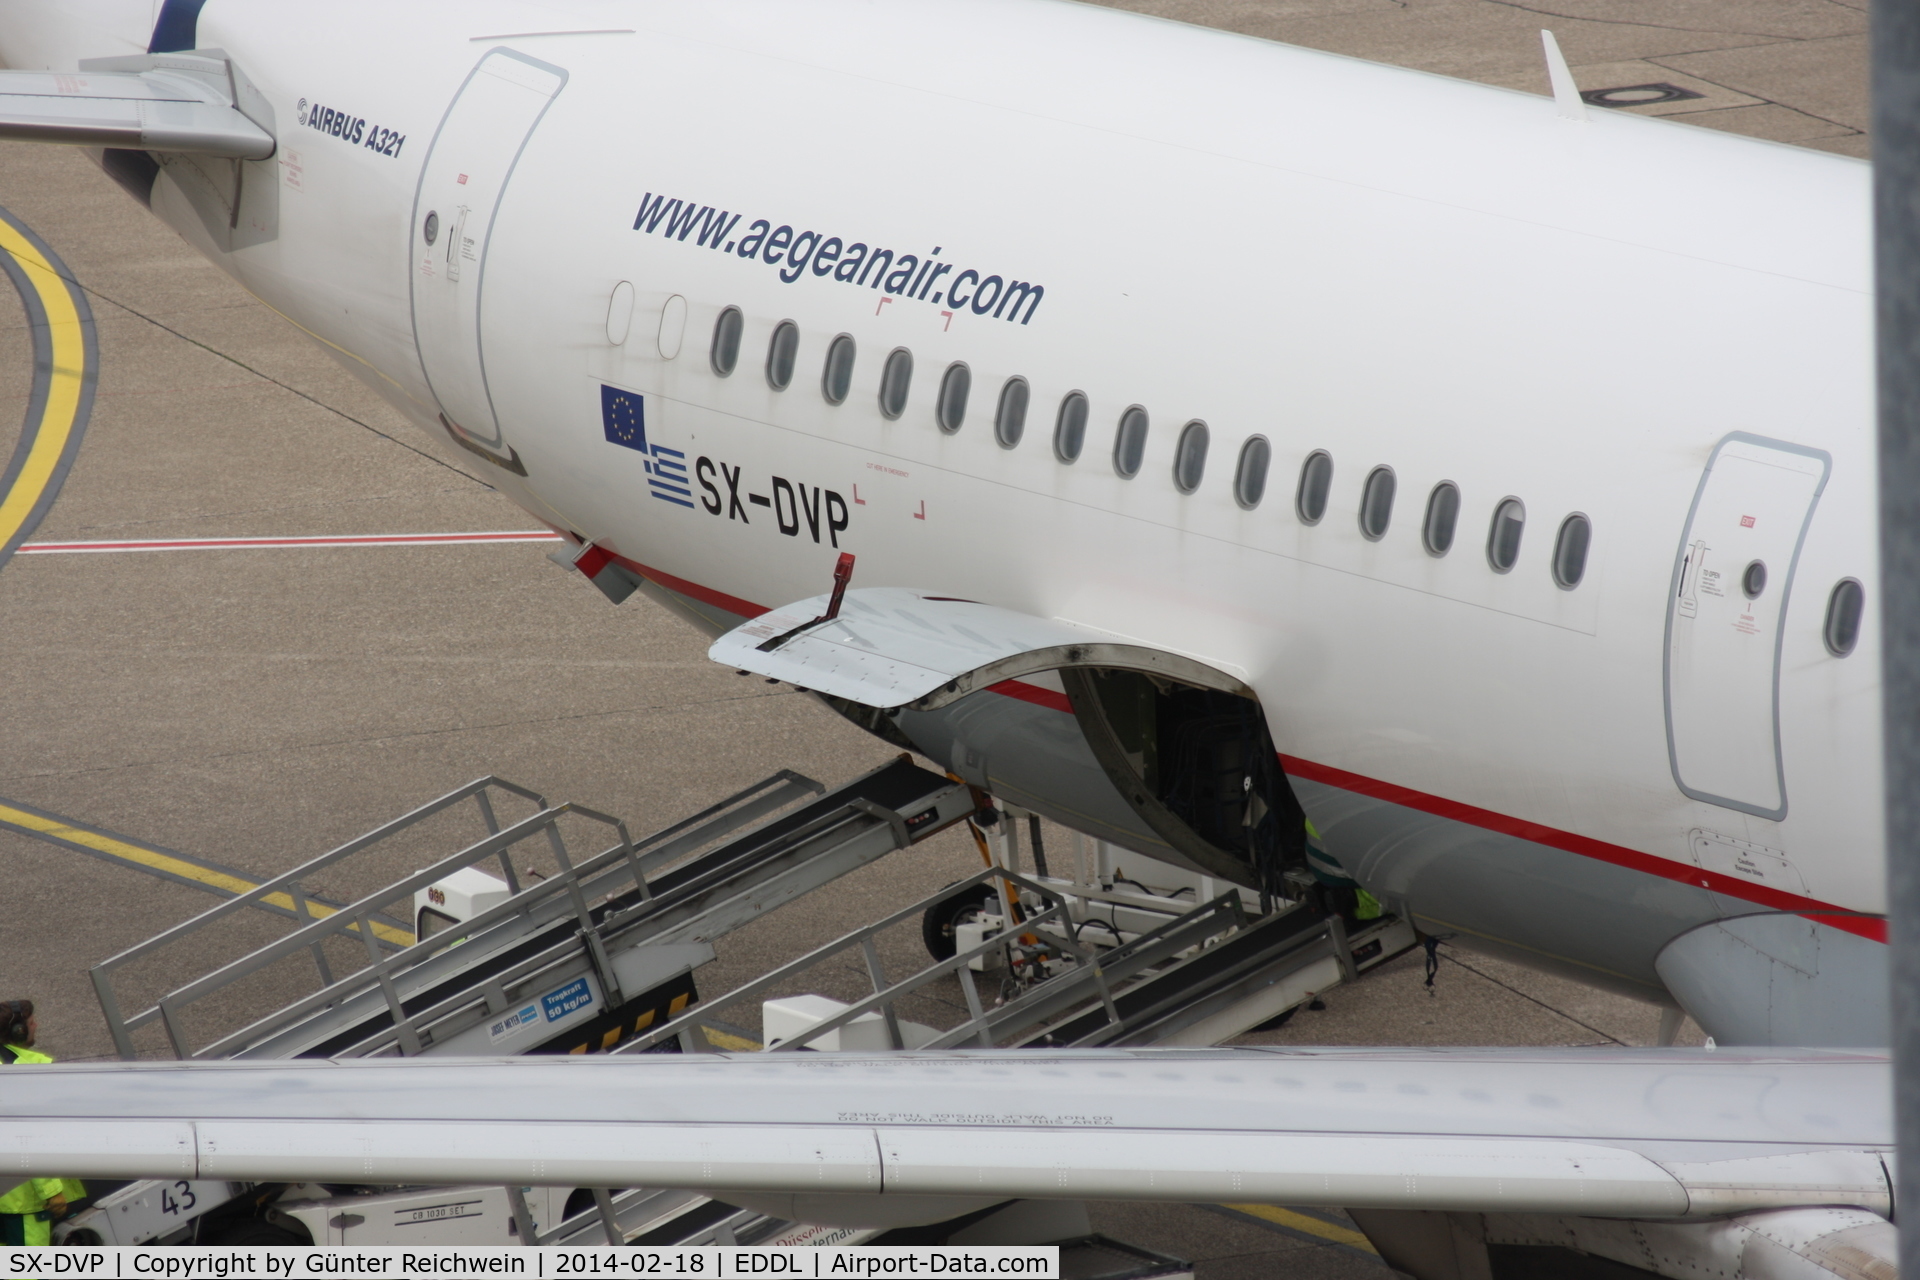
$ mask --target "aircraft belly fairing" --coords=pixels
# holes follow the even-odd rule
[[[1660,952],[1654,964],[1663,983],[1706,1033],[1727,1044],[1883,1045],[1890,1043],[1891,966],[1888,946],[1835,927],[1836,920],[1791,913],[1758,912],[1707,922],[1677,937]]]

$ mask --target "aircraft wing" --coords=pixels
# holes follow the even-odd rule
[[[1849,1205],[1884,1216],[1892,1212],[1886,1160],[1893,1147],[1890,1059],[1883,1054],[1834,1051],[1229,1049],[1124,1051],[693,1055],[586,1058],[84,1064],[8,1068],[0,1098],[0,1159],[13,1176],[678,1187],[770,1204],[807,1220],[845,1219],[850,1198],[876,1202],[912,1197],[1071,1198],[1246,1202],[1686,1220],[1790,1206]]]
[[[260,160],[273,154],[276,140],[201,76],[165,68],[149,70],[85,70],[76,72],[0,71],[0,138]]]

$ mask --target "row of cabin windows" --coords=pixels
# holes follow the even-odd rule
[[[1583,580],[1592,538],[1591,520],[1577,511],[1561,521],[1549,566],[1555,584],[1566,591],[1575,588]],[[1425,551],[1436,558],[1446,556],[1454,547],[1461,508],[1461,492],[1455,482],[1442,480],[1429,493],[1420,529]],[[1519,498],[1507,497],[1497,504],[1489,524],[1485,550],[1488,565],[1497,573],[1509,573],[1517,563],[1526,523],[1525,505]],[[1390,527],[1398,481],[1391,466],[1376,466],[1364,481],[1358,513],[1359,532],[1370,541],[1382,540]],[[1317,525],[1326,514],[1334,465],[1327,451],[1316,450],[1303,462],[1295,502],[1297,516],[1304,524]]]
[[[993,433],[1003,448],[1014,448],[1023,440],[1032,391],[1026,379],[1014,375],[1003,384],[995,408]],[[1071,391],[1063,399],[1056,415],[1053,443],[1055,455],[1064,463],[1075,463],[1083,453],[1090,405],[1084,392]],[[1121,415],[1116,431],[1112,465],[1124,479],[1136,476],[1142,464],[1150,425],[1146,409],[1134,404]],[[964,423],[971,391],[971,369],[963,362],[954,362],[944,372],[935,403],[935,420],[945,433],[956,433]],[[1204,475],[1210,436],[1206,423],[1196,420],[1184,426],[1176,451],[1173,481],[1184,494],[1196,491]],[[822,370],[821,393],[828,404],[841,405],[850,392],[857,345],[851,335],[841,333],[830,342]],[[913,354],[904,347],[890,351],[883,368],[878,396],[880,409],[887,419],[898,419],[905,411],[913,373]],[[770,388],[783,391],[792,385],[797,363],[800,331],[793,321],[781,321],[770,336],[765,373]],[[737,369],[745,321],[738,307],[726,307],[717,318],[710,348],[710,365],[718,376],[729,377]],[[1243,450],[1234,493],[1249,510],[1261,500],[1271,448],[1263,437],[1254,437]]]
[[[1562,521],[1551,562],[1552,579],[1565,590],[1576,587],[1584,575],[1591,539],[1591,523],[1577,512]],[[1487,541],[1487,561],[1496,572],[1507,573],[1517,562],[1526,516],[1521,500],[1507,497],[1495,509]],[[1242,444],[1233,479],[1234,500],[1245,509],[1255,509],[1264,498],[1273,449],[1266,438],[1255,434]],[[1453,546],[1460,507],[1459,489],[1445,480],[1431,491],[1422,530],[1423,545],[1435,557],[1446,555]],[[1391,467],[1376,467],[1364,484],[1358,520],[1362,534],[1372,541],[1384,537],[1390,524],[1397,482]],[[1172,478],[1181,493],[1195,493],[1204,477],[1211,434],[1205,421],[1193,420],[1183,427],[1175,449]],[[1303,523],[1314,526],[1325,516],[1334,465],[1328,452],[1315,450],[1303,464],[1296,496],[1296,512]],[[1121,413],[1115,433],[1111,464],[1119,476],[1132,479],[1143,464],[1150,423],[1144,407],[1134,404]],[[1076,463],[1084,450],[1089,414],[1088,397],[1077,389],[1064,395],[1055,417],[1053,451],[1062,463]],[[1013,449],[1023,439],[1031,395],[1028,381],[1016,375],[1004,382],[995,406],[994,433],[1000,446]],[[944,373],[935,400],[935,419],[942,432],[956,433],[964,423],[971,391],[971,370],[964,362],[953,362]],[[882,415],[893,421],[904,414],[913,373],[913,354],[902,346],[887,354],[877,394]],[[856,350],[855,339],[843,333],[831,340],[822,368],[821,392],[828,404],[841,405],[850,393]],[[794,321],[782,320],[770,336],[765,373],[770,388],[783,391],[791,386],[796,369],[800,333]],[[737,368],[745,320],[738,307],[726,307],[716,319],[709,360],[716,375],[729,377]]]
[[[1565,516],[1558,529],[1548,569],[1556,586],[1571,591],[1583,580],[1592,540],[1591,519],[1578,512]],[[1844,579],[1831,592],[1822,638],[1834,656],[1847,656],[1857,644],[1864,607],[1864,590],[1856,580]],[[1460,488],[1452,481],[1441,481],[1429,493],[1421,526],[1422,546],[1434,557],[1447,556],[1455,543],[1461,506]],[[1484,551],[1490,568],[1504,575],[1516,565],[1526,524],[1525,503],[1511,495],[1497,504],[1489,525]],[[1358,520],[1362,535],[1373,542],[1385,537],[1391,522],[1398,481],[1390,466],[1376,466],[1363,484]],[[1233,496],[1242,509],[1253,510],[1264,498],[1273,449],[1265,436],[1253,435],[1242,444],[1233,479]],[[1326,516],[1334,464],[1326,450],[1316,450],[1303,461],[1294,506],[1301,523],[1315,526]],[[1061,463],[1075,463],[1084,450],[1089,414],[1088,396],[1077,390],[1065,394],[1054,418],[1053,451]],[[1181,493],[1195,493],[1204,477],[1211,434],[1204,420],[1186,423],[1176,444],[1172,478]],[[1117,474],[1131,480],[1143,464],[1150,423],[1145,408],[1134,404],[1122,412],[1115,431],[1112,464]],[[1029,383],[1017,374],[1002,384],[994,412],[994,438],[1004,448],[1014,448],[1023,440],[1031,395]],[[954,362],[944,372],[935,401],[935,422],[948,435],[961,430],[971,392],[971,370],[964,362]],[[913,374],[913,354],[902,346],[887,354],[877,394],[882,415],[896,421],[905,411]],[[832,339],[822,369],[821,392],[828,404],[842,405],[850,393],[857,346],[849,334]],[[770,338],[764,374],[770,387],[784,392],[793,382],[801,336],[795,322],[780,321]],[[743,312],[730,305],[716,319],[710,351],[710,365],[717,376],[730,377],[737,367],[744,328]],[[1750,597],[1764,589],[1765,568],[1756,561],[1746,574],[1749,583],[1758,568],[1760,588],[1747,590]]]

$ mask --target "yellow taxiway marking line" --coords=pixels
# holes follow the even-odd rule
[[[764,1048],[761,1043],[712,1028],[703,1024],[699,1028],[710,1044],[721,1049],[739,1052],[758,1052]]]
[[[46,314],[52,357],[51,381],[38,421],[25,424],[24,435],[32,440],[29,454],[11,489],[0,497],[0,546],[5,546],[20,530],[52,480],[78,416],[86,368],[86,347],[83,322],[65,282],[44,255],[5,217],[0,215],[0,251],[11,255],[31,284]]]
[[[1377,1251],[1362,1233],[1317,1217],[1276,1206],[1253,1204],[1227,1204],[1225,1208],[1265,1220],[1292,1230],[1308,1234],[1378,1256]]]
[[[55,819],[0,803],[0,822],[42,834],[52,839],[88,848],[119,861],[199,883],[212,889],[239,896],[256,889],[256,883],[121,839],[65,824]],[[402,947],[413,945],[416,940],[412,932],[377,923],[373,927],[378,938]],[[298,915],[293,898],[283,891],[266,895],[260,902]],[[309,919],[318,919],[335,914],[337,909],[308,899],[305,904]]]

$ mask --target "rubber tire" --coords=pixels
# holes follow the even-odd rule
[[[943,898],[927,909],[922,916],[922,939],[931,958],[938,962],[952,958],[958,952],[953,928],[962,916],[970,912],[977,912],[998,901],[998,892],[990,882],[967,887]]]
[[[250,1218],[240,1220],[222,1231],[217,1240],[209,1242],[222,1247],[237,1246],[310,1246],[312,1242],[288,1229],[259,1219]]]
[[[592,1188],[578,1187],[571,1192],[564,1206],[561,1220],[566,1221],[581,1213],[596,1209],[596,1202]],[[630,1188],[609,1188],[609,1196],[618,1196]]]
[[[1302,1006],[1296,1005],[1275,1016],[1247,1030],[1244,1034],[1273,1031],[1280,1029],[1289,1023]]]

